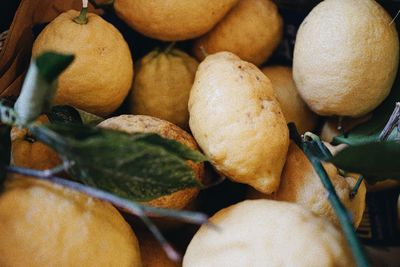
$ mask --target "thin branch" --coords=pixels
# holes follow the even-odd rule
[[[384,141],[388,139],[392,132],[398,125],[400,121],[400,102],[397,102],[395,106],[395,108],[389,119],[389,120],[387,123],[379,136],[379,140],[382,141]]]
[[[180,255],[171,245],[165,238],[160,231],[156,225],[147,217],[143,214],[139,216],[141,220],[142,220],[153,235],[158,241],[167,255],[170,259],[176,262],[178,262],[182,259]]]
[[[392,25],[400,13],[400,11],[399,9],[395,16],[391,21],[389,24],[389,26]]]
[[[364,179],[363,175],[360,175],[356,183],[350,192],[349,196],[350,198],[351,199],[352,199],[357,195],[358,191],[359,188],[361,184]]]

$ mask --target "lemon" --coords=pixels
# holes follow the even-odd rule
[[[180,128],[173,124],[157,118],[141,115],[122,115],[110,118],[100,123],[98,127],[106,128],[121,131],[128,133],[134,133],[138,132],[149,133],[156,133],[162,136],[162,137],[175,140],[192,149],[198,149],[197,145],[192,136]],[[186,207],[195,199],[199,191],[199,188],[188,188],[173,193],[169,195],[159,197],[146,203],[152,206],[163,208],[178,209],[182,209]],[[204,167],[202,163],[194,163],[188,160],[188,163],[195,173],[196,177],[199,181],[203,181]]]
[[[142,58],[136,72],[131,99],[131,113],[136,114],[147,115],[163,119],[175,124],[182,128],[187,129],[189,117],[188,108],[188,101],[191,87],[192,87],[198,64],[196,60],[185,53],[177,49],[173,49],[169,51],[154,51]]]
[[[166,41],[175,41],[189,39],[202,35],[211,29],[239,0],[189,0],[191,1],[173,0],[166,1],[162,0],[114,0],[114,7],[116,14],[135,30],[149,37]]]
[[[235,182],[247,184],[264,193],[274,192],[278,188],[282,169],[284,164],[289,143],[288,129],[280,106],[275,97],[271,82],[255,65],[242,60],[234,54],[227,52],[220,52],[208,56],[199,66],[189,99],[190,129],[199,145],[216,169]]]
[[[194,53],[199,60],[203,60],[205,56],[202,47],[209,55],[221,51],[228,51],[234,53],[243,60],[259,65],[265,62],[275,49],[281,40],[283,23],[277,7],[272,0],[241,0],[212,30],[195,41],[194,46]]]
[[[397,72],[399,57],[399,41],[395,23],[390,23],[392,19],[380,5],[375,0],[326,0],[317,5],[308,15],[299,28],[296,39],[293,62],[293,76],[301,96],[312,110],[318,114],[326,116],[332,115],[358,117],[365,115],[378,106],[389,94]]]
[[[317,117],[307,106],[300,96],[297,89],[292,77],[292,70],[290,67],[280,66],[271,66],[262,68],[263,73],[270,79],[276,96],[286,120],[287,123],[294,122],[296,126],[300,133],[303,133],[307,131],[312,131],[316,127],[317,121]]]
[[[133,64],[129,48],[119,31],[112,25],[97,15],[92,13],[87,14],[88,23],[81,25],[72,20],[80,14],[75,9],[61,14],[45,27],[34,42],[31,56],[35,57],[44,51],[51,50],[63,53],[71,53],[75,55],[75,59],[72,63],[60,76],[57,93],[55,97],[55,104],[63,104],[70,105],[100,116],[107,116],[119,107],[129,92],[133,78]]]
[[[9,180],[4,191],[0,196],[0,266],[33,267],[38,266],[118,266],[141,267],[141,263],[139,247],[134,233],[116,209],[110,204],[89,197],[84,194],[64,188],[48,182],[35,180],[31,178],[15,178]]]
[[[295,204],[270,200],[247,200],[219,211],[210,218],[210,223],[214,224],[220,231],[206,225],[203,225],[190,242],[183,259],[183,267],[212,266],[300,266],[355,266],[345,239],[341,232],[328,221],[315,215],[311,212]]]

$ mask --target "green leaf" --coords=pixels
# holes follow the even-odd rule
[[[389,119],[392,112],[395,107],[395,103],[400,100],[400,74],[398,73],[390,94],[382,104],[378,108],[373,111],[373,114],[371,119],[365,123],[358,126],[346,133],[335,137],[332,143],[334,144],[338,144],[345,143],[343,144],[353,145],[366,143],[373,142],[378,140],[379,135],[384,128],[386,124]],[[393,140],[396,135],[393,131],[387,140]]]
[[[0,125],[0,190],[6,177],[6,173],[5,166],[7,166],[10,162],[11,142],[10,135],[10,131],[11,127],[3,124],[4,125]]]
[[[34,121],[41,114],[49,109],[55,95],[57,86],[57,77],[72,61],[74,57],[73,55],[66,55],[49,52],[45,52],[32,61],[30,65],[21,90],[21,94],[15,104],[14,108],[17,114],[17,123],[21,126],[25,126],[29,123]]]
[[[68,171],[73,178],[84,183],[113,193],[122,197],[137,201],[147,201],[186,188],[200,186],[193,171],[185,160],[206,160],[198,151],[193,151],[176,141],[165,139],[155,134],[136,134],[130,135],[122,132],[82,125],[64,124],[52,124],[50,125],[37,125],[30,127],[31,133],[39,140],[49,145],[57,151],[66,163],[70,165]]]
[[[44,52],[35,59],[39,74],[49,83],[51,83],[70,65],[74,59],[74,55],[68,54],[63,54],[52,52]]]
[[[58,105],[52,107],[49,112],[46,113],[51,123],[62,123],[85,124],[96,125],[105,119],[98,116],[70,106],[66,105]]]
[[[375,142],[351,146],[344,149],[334,156],[330,161],[339,168],[349,172],[362,173],[368,182],[371,182],[388,179],[400,179],[400,142],[394,141],[385,141],[383,142]]]
[[[82,120],[78,111],[74,108],[70,106],[64,105],[60,105],[58,106],[53,106],[46,114],[49,120],[52,124],[61,123],[66,123],[81,124]]]

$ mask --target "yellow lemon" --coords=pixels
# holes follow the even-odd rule
[[[131,113],[136,114],[147,115],[163,119],[175,124],[182,128],[187,129],[189,117],[188,108],[188,101],[190,92],[198,65],[197,61],[185,53],[177,49],[173,49],[165,52],[154,51],[142,58],[136,71],[131,98]]]
[[[72,63],[60,76],[57,93],[55,97],[55,103],[71,105],[91,113],[102,116],[107,116],[119,107],[129,92],[133,78],[133,64],[129,48],[119,31],[112,25],[96,14],[88,13],[87,17],[88,23],[81,25],[72,20],[80,14],[76,11],[72,10],[61,14],[43,29],[34,43],[32,53],[34,58],[44,51],[51,50],[64,53],[71,53],[75,55],[75,59]]]
[[[150,37],[166,41],[173,41],[189,39],[202,35],[211,29],[239,0],[189,0],[191,1],[171,0],[167,1],[161,0],[114,0],[114,8],[117,15],[133,28],[139,32]]]
[[[275,94],[280,105],[283,113],[287,122],[294,122],[298,129],[301,134],[307,131],[312,131],[316,127],[317,121],[317,117],[307,106],[300,96],[297,89],[292,77],[292,70],[290,67],[280,66],[269,66],[262,69],[263,73],[269,78],[272,84]]]
[[[0,266],[30,267],[55,266],[64,267],[71,266],[118,266],[141,267],[141,263],[139,247],[134,233],[119,213],[112,205],[89,197],[84,194],[64,188],[48,182],[35,180],[31,178],[15,178],[9,180],[4,191],[0,195]]]
[[[282,28],[283,24],[281,16],[279,15],[277,6],[270,0],[241,0],[212,30],[195,41],[194,48],[194,52],[197,58],[201,61],[205,56],[202,47],[209,54],[224,51],[228,51],[234,53],[243,60],[251,62],[257,65],[260,65],[267,60],[279,43],[282,36]]]
[[[162,137],[175,140],[183,144],[192,149],[198,149],[197,145],[192,136],[172,123],[153,117],[141,115],[123,115],[116,117],[112,117],[102,122],[97,126],[99,127],[122,131],[128,133],[134,133],[138,132],[149,133],[156,133],[162,136]],[[195,199],[199,191],[199,188],[188,188],[173,193],[169,195],[163,196],[147,202],[149,205],[162,208],[178,209],[182,209]],[[188,163],[194,171],[197,179],[202,182],[203,176],[204,168],[202,163],[196,164],[188,160]]]

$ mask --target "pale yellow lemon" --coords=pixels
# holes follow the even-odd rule
[[[183,267],[224,266],[237,267],[246,266],[302,266],[306,267],[319,266],[355,266],[345,238],[341,232],[328,221],[315,215],[301,206],[291,203],[268,200],[248,200],[221,210],[210,218],[210,222],[218,228],[203,225],[191,241],[184,256]]]
[[[217,170],[236,182],[247,184],[264,193],[270,193],[276,190],[279,184],[280,176],[286,157],[289,140],[286,122],[279,104],[275,97],[272,86],[268,78],[254,65],[242,60],[234,54],[227,52],[220,52],[207,57],[199,66],[189,99],[190,127],[193,135],[203,151],[208,157]]]
[[[297,33],[293,62],[293,76],[301,96],[312,110],[318,114],[326,116],[333,115],[359,117],[368,113],[378,106],[386,97],[389,93],[393,84],[397,71],[399,58],[399,41],[395,23],[391,23],[392,19],[382,7],[374,0],[326,0],[317,5],[304,20]]]

